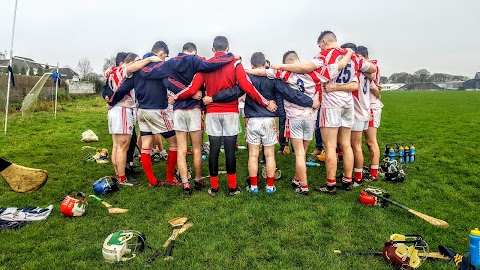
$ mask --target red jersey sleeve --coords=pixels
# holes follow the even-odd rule
[[[247,76],[243,67],[240,63],[235,68],[236,77],[238,84],[242,90],[243,91],[248,95],[256,102],[264,107],[267,107],[269,103],[269,100],[265,99],[258,91],[253,85],[250,80]]]
[[[186,88],[174,95],[174,99],[177,100],[183,100],[188,99],[191,97],[203,86],[205,78],[203,73],[196,73],[190,85]]]

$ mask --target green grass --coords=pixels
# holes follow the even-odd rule
[[[145,183],[140,188],[125,188],[115,195],[106,198],[109,203],[131,210],[127,215],[110,216],[99,202],[90,200],[86,214],[79,218],[64,218],[59,211],[59,205],[69,191],[76,190],[92,193],[92,183],[103,176],[112,174],[111,164],[82,164],[81,133],[88,129],[94,130],[101,139],[90,146],[111,148],[111,141],[107,128],[107,112],[100,98],[79,98],[60,105],[56,121],[51,112],[36,112],[28,115],[10,114],[8,134],[0,134],[0,156],[21,165],[49,170],[50,179],[43,188],[32,194],[19,194],[11,192],[6,184],[0,182],[0,206],[7,207],[30,205],[46,206],[53,203],[55,209],[46,221],[30,224],[18,231],[0,231],[0,269],[142,269],[152,252],[148,250],[136,259],[122,264],[114,265],[104,262],[101,252],[102,242],[108,234],[119,229],[131,229],[144,232],[150,245],[157,249],[172,232],[167,220],[179,216],[187,216],[195,225],[179,238],[174,252],[175,260],[166,262],[160,259],[155,262],[153,269],[390,269],[381,257],[332,255],[333,249],[352,250],[380,250],[386,237],[394,233],[423,235],[433,251],[440,243],[461,252],[468,252],[468,231],[479,226],[478,210],[480,206],[478,195],[480,185],[478,160],[480,156],[480,113],[478,109],[480,92],[391,92],[382,94],[385,105],[378,141],[382,151],[386,143],[397,141],[412,141],[416,143],[418,169],[408,169],[406,182],[402,184],[380,182],[375,185],[386,189],[395,200],[421,212],[445,220],[451,225],[447,228],[437,228],[394,206],[385,209],[364,207],[358,201],[359,189],[352,192],[338,192],[335,196],[313,193],[307,197],[292,194],[290,180],[294,173],[294,156],[277,156],[277,162],[283,173],[283,178],[276,182],[278,193],[267,197],[264,192],[255,197],[245,192],[232,198],[226,196],[226,176],[220,176],[220,195],[212,199],[204,190],[188,198],[183,196],[180,188],[152,190],[147,188],[145,175],[136,177]],[[246,168],[247,152],[242,150],[237,153],[237,165],[239,184],[243,187],[247,172]],[[323,167],[307,169],[311,186],[324,182],[325,171]],[[454,269],[453,263],[428,261],[421,269]],[[160,178],[164,177],[165,162],[154,165],[155,174]],[[204,163],[204,175],[208,174]]]

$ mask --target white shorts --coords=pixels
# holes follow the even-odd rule
[[[174,130],[179,131],[185,132],[200,131],[204,129],[203,111],[199,108],[192,108],[194,109],[180,110],[174,110]]]
[[[271,146],[276,144],[278,141],[278,137],[275,118],[271,117],[263,117],[261,118],[253,118],[245,119],[246,125],[246,141],[248,144],[255,145]]]
[[[352,128],[354,123],[354,110],[352,106],[348,108],[321,108],[320,119],[319,127],[343,127]]]
[[[174,126],[173,119],[173,113],[172,111],[156,109],[144,109],[138,108],[138,120],[140,132],[150,132],[153,134],[163,133],[167,132],[172,131]]]
[[[355,120],[353,125],[352,130],[353,131],[361,132],[368,129],[369,121],[363,121]]]
[[[134,109],[132,108],[128,108],[117,106],[113,106],[108,112],[108,126],[110,134],[125,134],[132,135],[135,122]]]
[[[373,127],[377,128],[380,126],[382,109],[381,108],[379,109],[370,109],[370,119],[368,125],[368,127]]]
[[[315,129],[315,120],[300,120],[288,119],[287,117],[286,124],[286,137],[289,138],[307,140],[312,140]]]
[[[239,131],[239,113],[210,113],[206,115],[206,133],[211,136],[231,136],[238,135]]]

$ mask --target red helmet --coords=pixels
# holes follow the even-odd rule
[[[71,192],[63,201],[60,207],[60,210],[63,215],[70,217],[74,217],[83,215],[85,211],[87,203],[85,199],[85,194],[81,192]]]
[[[363,205],[368,206],[380,205],[383,206],[383,204],[382,200],[379,200],[378,197],[377,197],[366,192],[366,190],[378,195],[382,195],[386,193],[385,192],[383,189],[375,188],[365,188],[367,189],[362,189],[362,190],[360,194],[360,201]]]

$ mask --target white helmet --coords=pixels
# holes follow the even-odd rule
[[[102,252],[103,256],[107,262],[122,262],[127,261],[136,257],[137,252],[143,251],[146,245],[146,239],[143,233],[131,230],[120,230],[122,231],[117,231],[109,235],[105,240],[103,245]]]

